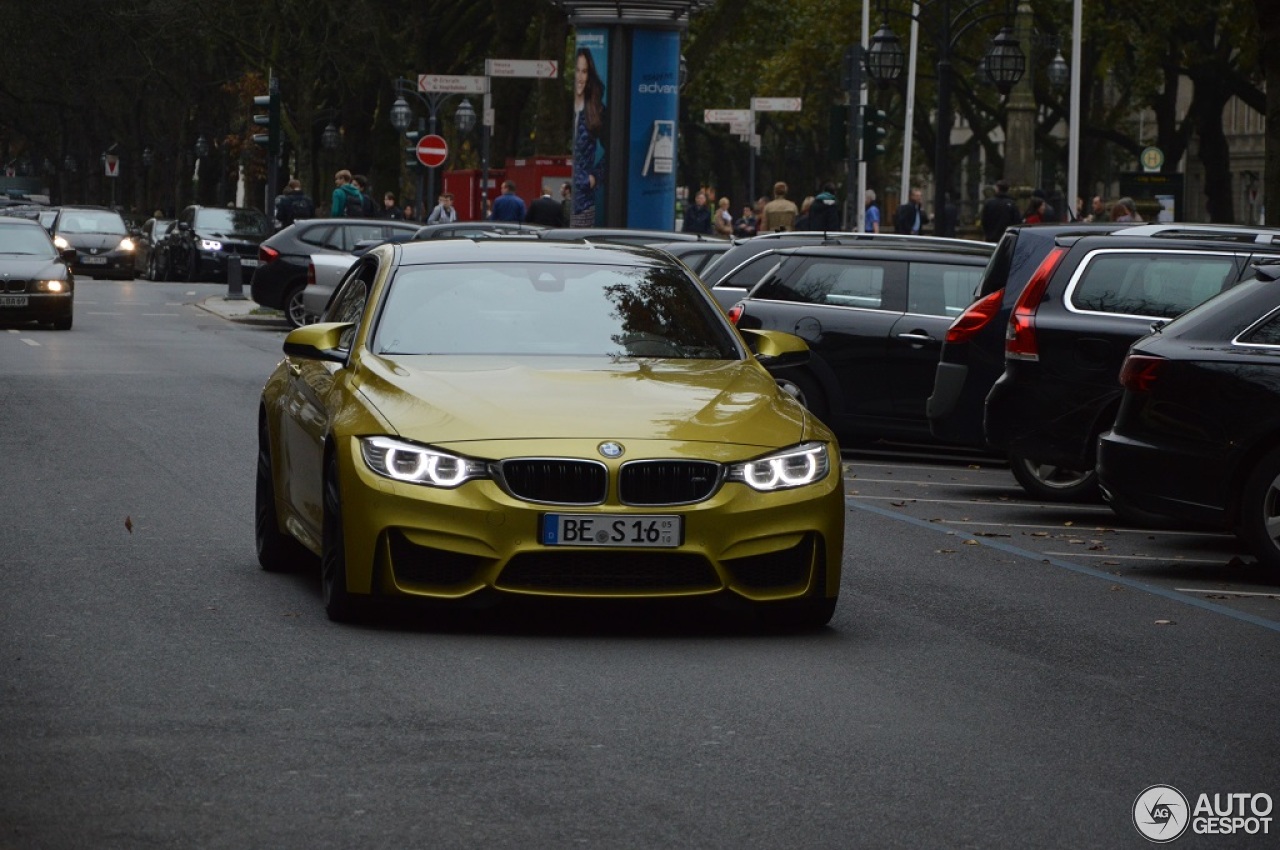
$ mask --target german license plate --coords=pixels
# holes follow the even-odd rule
[[[104,256],[89,256],[84,258],[84,263],[87,265],[106,265],[108,261],[108,258]]]
[[[627,548],[638,547],[669,548],[678,547],[682,541],[682,517],[669,515],[558,514],[547,514],[543,517],[541,541],[546,546],[582,546]]]
[[[0,307],[24,307],[28,306],[28,296],[24,295],[4,295],[0,297]]]
[[[241,260],[241,265],[244,267],[257,267],[259,264],[259,260],[255,259],[245,258]]]

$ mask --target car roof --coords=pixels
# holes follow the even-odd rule
[[[886,244],[880,245],[854,244],[828,244],[824,245],[796,246],[777,249],[772,253],[805,256],[838,256],[843,255],[860,258],[897,259],[917,259],[924,260],[955,261],[984,267],[989,259],[990,251],[977,251],[937,245]]]
[[[539,232],[539,238],[553,240],[576,239],[598,239],[604,241],[630,242],[636,244],[719,241],[727,244],[727,240],[713,238],[706,235],[688,232],[630,228],[550,228]]]
[[[37,219],[24,216],[12,215],[0,215],[0,225],[7,226],[30,226],[38,228],[43,232],[45,230]]]
[[[548,229],[543,225],[531,223],[523,223],[503,221],[468,221],[459,220],[452,222],[444,222],[419,226],[418,234],[424,238],[429,238],[432,233],[445,230],[467,229],[491,231],[538,231]]]
[[[525,262],[643,266],[682,269],[681,265],[665,252],[644,246],[584,241],[548,241],[514,238],[494,237],[481,240],[459,239],[418,241],[394,243],[394,250],[400,252],[399,263],[403,265],[484,262]]]

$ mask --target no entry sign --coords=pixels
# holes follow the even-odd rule
[[[444,138],[438,135],[427,135],[419,140],[416,150],[416,156],[420,163],[427,167],[437,167],[444,163],[448,154],[448,147]]]

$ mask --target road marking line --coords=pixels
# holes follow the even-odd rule
[[[1047,563],[1054,567],[1105,581],[1113,585],[1119,585],[1186,605],[1199,608],[1276,632],[1280,632],[1280,622],[1233,609],[1226,606],[1139,581],[1125,576],[1119,576],[1087,566],[1073,563],[1056,558],[1046,558],[1044,554],[989,538],[977,538],[978,545],[990,548],[1040,563]],[[959,532],[940,527],[936,524],[870,504],[860,504],[857,498],[846,498],[846,505],[852,508],[921,527],[952,537],[959,536]]]
[[[20,333],[20,331],[16,329],[8,329],[7,333],[16,334]]]
[[[1250,597],[1280,598],[1280,591],[1266,592],[1252,592],[1225,590],[1220,590],[1201,588],[1174,588],[1181,592]]]
[[[1055,504],[1043,504],[1016,502],[988,502],[972,500],[938,499],[925,499],[907,495],[877,496],[846,493],[862,499],[885,501],[901,501],[965,505],[1014,505],[1031,508],[1048,508],[1115,515],[1109,508],[1083,505],[1059,503]]]
[[[42,345],[40,343],[32,339],[28,338],[22,338],[21,341],[26,344],[30,346],[36,347],[40,347]]]
[[[175,317],[181,314],[171,313],[142,313],[141,315],[145,317]]]
[[[88,315],[109,316],[121,316],[125,314],[118,312],[92,312],[92,311],[88,313]]]
[[[1095,553],[1064,551],[1045,551],[1046,555],[1057,556],[1087,558],[1111,560],[1156,561],[1181,564],[1197,564],[1220,565],[1225,564],[1225,559],[1193,559],[1176,556],[1122,555],[1111,553]]]
[[[855,480],[867,483],[902,484],[907,485],[928,486],[959,487],[1005,490],[1013,489],[1016,485],[999,485],[977,484],[961,482],[921,481],[909,480],[860,478],[855,476]]]
[[[938,519],[938,523],[971,526],[985,526],[1009,528],[1050,529],[1067,532],[1074,532],[1082,535],[1088,532],[1106,532],[1140,534],[1158,533],[1162,536],[1180,535],[1187,536],[1232,538],[1236,535],[1224,532],[1202,532],[1138,528],[1128,528],[1108,526],[1064,526],[1060,524],[1023,524],[960,520]]]

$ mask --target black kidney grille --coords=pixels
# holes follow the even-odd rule
[[[554,459],[515,459],[501,462],[499,468],[507,489],[515,497],[529,501],[552,504],[581,505],[601,504],[605,499],[607,491],[607,471],[603,464],[593,461]]]
[[[720,483],[722,467],[717,463],[701,461],[657,460],[629,462],[622,467],[619,488],[620,501],[629,505],[665,505],[686,504],[704,500],[714,493]]]
[[[515,590],[606,592],[718,590],[722,584],[713,566],[702,555],[668,552],[552,552],[525,552],[514,557],[498,578],[498,586]]]
[[[28,281],[25,279],[13,279],[7,278],[2,281],[3,287],[2,291],[8,293],[21,293],[27,291]]]

